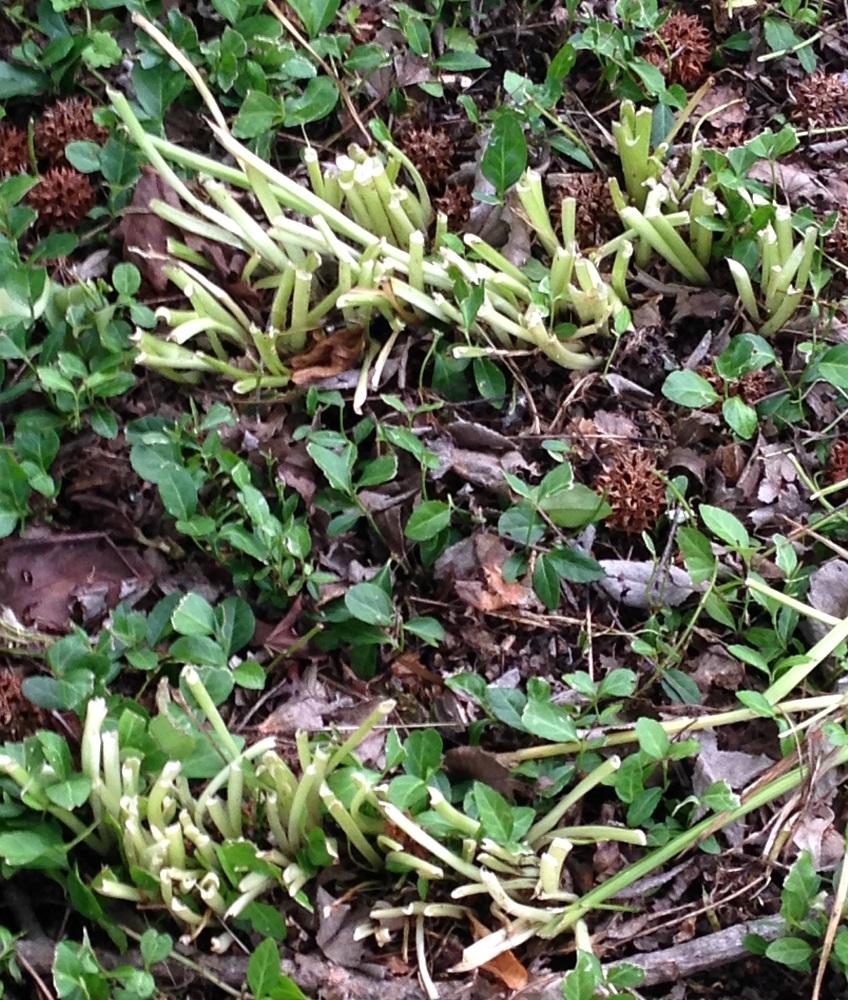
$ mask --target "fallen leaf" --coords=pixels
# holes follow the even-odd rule
[[[364,942],[355,938],[356,927],[367,919],[368,907],[363,904],[353,906],[333,898],[323,886],[318,886],[316,898],[316,911],[318,919],[318,929],[316,933],[316,942],[325,956],[332,962],[344,968],[354,969],[361,967],[366,951]]]
[[[812,607],[840,619],[848,617],[848,562],[835,558],[826,561],[810,575],[807,601]],[[831,628],[828,624],[810,619],[805,619],[801,624],[806,635],[814,641],[821,639]]]
[[[444,686],[444,681],[441,675],[429,670],[425,667],[416,653],[407,650],[397,656],[391,663],[391,672],[400,681],[412,679],[420,686],[424,684],[431,685],[440,691]]]
[[[764,503],[771,504],[778,500],[785,492],[788,484],[794,483],[797,479],[797,470],[784,448],[770,450],[764,449],[762,453],[762,461],[764,474],[757,492],[757,499]]]
[[[694,795],[702,795],[712,784],[723,779],[733,791],[738,791],[748,786],[752,780],[770,768],[774,763],[772,759],[763,754],[753,754],[737,751],[723,751],[718,749],[715,734],[708,729],[697,734],[700,750],[696,757],[692,781]],[[743,841],[745,834],[745,824],[741,820],[726,825],[722,830],[722,834],[732,846],[738,846]],[[696,818],[707,810],[701,809],[696,814]]]
[[[509,488],[503,475],[504,471],[514,474],[525,471],[529,468],[520,452],[513,450],[497,455],[489,451],[479,451],[456,447],[452,440],[444,435],[427,442],[429,447],[439,459],[439,466],[431,472],[431,478],[438,480],[451,471],[466,481],[506,496],[509,496]]]
[[[277,476],[290,488],[297,492],[309,508],[317,489],[315,478],[315,466],[307,452],[304,441],[293,444],[281,443],[276,450],[280,456],[277,467]]]
[[[629,607],[645,609],[662,606],[677,607],[697,591],[702,590],[704,586],[694,587],[688,573],[678,567],[670,566],[663,572],[659,572],[654,561],[601,560],[600,564],[607,575],[597,583],[608,595]]]
[[[436,580],[451,580],[457,595],[470,606],[484,612],[497,611],[507,608],[523,606],[534,601],[531,589],[522,582],[508,583],[503,579],[502,567],[509,554],[498,536],[483,531],[452,546],[437,559],[434,569]]]
[[[258,727],[258,732],[263,735],[289,735],[297,731],[316,732],[327,728],[330,720],[337,722],[340,711],[351,706],[352,700],[346,696],[332,696],[316,678],[314,669],[307,669],[302,678],[294,677],[281,693],[281,701]]]
[[[280,653],[285,651],[301,639],[295,631],[294,627],[301,615],[303,598],[300,594],[294,601],[284,616],[268,633],[260,642],[263,647],[273,653]]]
[[[811,808],[806,809],[798,821],[792,828],[792,841],[799,852],[806,850],[812,855],[813,864],[816,871],[834,870],[842,860],[845,848],[844,837],[836,830],[834,810],[825,804],[817,801]]]
[[[793,204],[801,202],[813,202],[824,195],[824,189],[810,171],[796,163],[774,163],[761,159],[749,170],[749,177],[771,186],[775,181],[782,190],[788,201]]]
[[[480,967],[496,977],[512,990],[523,989],[528,983],[529,975],[527,970],[516,957],[512,951],[505,951]],[[470,912],[467,914],[475,940],[479,940],[493,933]]]
[[[462,779],[479,781],[490,786],[508,798],[512,798],[516,792],[526,787],[522,781],[512,777],[509,770],[499,762],[495,754],[476,746],[453,747],[444,754],[444,766],[449,775]]]
[[[514,443],[510,438],[487,426],[471,421],[457,420],[446,425],[445,429],[458,447],[473,450],[483,449],[500,452],[514,451]]]
[[[719,132],[731,126],[744,124],[749,113],[748,104],[742,92],[728,84],[716,86],[704,96],[698,106],[698,116],[714,112],[706,120],[711,127]]]
[[[123,242],[124,259],[136,265],[155,293],[164,293],[170,281],[162,270],[173,261],[167,250],[168,239],[179,236],[179,231],[150,209],[151,201],[160,200],[173,207],[181,208],[178,196],[153,168],[145,165],[134,192],[131,204],[126,208],[118,230]]]
[[[308,385],[350,370],[356,365],[364,345],[363,330],[344,327],[327,336],[315,336],[315,342],[308,350],[290,358],[288,363],[292,370],[292,383],[302,386]]]
[[[151,571],[132,550],[117,547],[104,533],[70,535],[50,534],[39,537],[8,539],[0,545],[0,607],[8,607],[22,624],[50,631],[63,631],[74,621],[87,624],[102,618],[121,601],[142,596],[153,583]]]
[[[734,302],[734,297],[728,293],[709,288],[705,289],[696,289],[685,287],[676,292],[674,303],[674,310],[672,314],[672,323],[677,325],[681,320],[695,317],[700,319],[705,316],[713,316],[718,317],[732,310]]]
[[[718,447],[715,452],[714,463],[724,476],[728,483],[735,484],[740,478],[745,468],[746,458],[744,451],[738,443],[730,443]]]
[[[668,470],[682,469],[692,474],[699,483],[703,484],[705,480],[707,467],[705,458],[693,450],[688,448],[676,447],[669,452],[663,463],[664,468]]]
[[[745,679],[745,667],[737,658],[730,656],[721,646],[717,645],[709,648],[698,656],[690,665],[691,675],[698,688],[705,694],[713,687],[729,691],[737,691]]]

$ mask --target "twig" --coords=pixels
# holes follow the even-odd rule
[[[715,968],[722,967],[749,955],[743,943],[746,935],[757,934],[770,941],[780,936],[784,929],[784,922],[778,917],[769,917],[737,925],[660,951],[636,955],[625,960],[626,964],[636,965],[644,971],[645,979],[641,985],[650,986],[667,982],[678,982]],[[531,984],[515,995],[513,1000],[562,1000],[562,978],[551,977]],[[612,962],[603,967],[607,973],[623,962]]]
[[[366,148],[370,148],[373,142],[371,135],[362,121],[345,85],[334,68],[323,59],[272,0],[266,0],[266,5],[273,15],[300,46],[304,48],[319,64],[326,73],[335,80],[344,103],[351,117],[356,124],[364,139]]]
[[[348,1000],[369,1000],[382,991],[393,1000],[421,1000],[421,989],[415,978],[393,978],[390,984],[391,994],[381,980],[361,972],[344,969],[317,954],[282,958],[282,972],[296,982],[307,995],[330,997],[344,996]],[[178,982],[183,981],[188,961],[193,968],[189,970],[213,982],[232,996],[242,997],[249,958],[242,955],[222,956],[197,954],[197,963],[176,954],[153,968],[160,978],[170,974]],[[15,943],[17,959],[27,962],[39,975],[46,976],[51,972],[56,944],[48,939],[30,940],[22,939]],[[122,964],[143,969],[143,959],[136,949],[121,955],[98,949],[98,959],[107,970]]]

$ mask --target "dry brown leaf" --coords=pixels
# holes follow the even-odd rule
[[[748,104],[742,92],[729,85],[717,85],[703,97],[698,106],[698,116],[710,114],[706,121],[716,130],[721,131],[732,126],[744,124],[749,113]]]
[[[133,551],[117,546],[102,532],[71,535],[49,534],[40,537],[8,539],[0,547],[0,607],[9,607],[22,624],[53,631],[63,631],[74,621],[88,623],[100,619],[120,601],[143,595],[152,583],[152,573]]]
[[[813,608],[840,619],[848,616],[848,561],[837,558],[826,561],[810,575],[807,600]],[[830,625],[807,618],[802,624],[802,628],[807,636],[814,641],[819,641],[830,629]]]
[[[163,268],[173,261],[167,251],[168,238],[179,235],[178,230],[165,221],[150,208],[151,201],[160,200],[173,207],[181,208],[179,199],[173,189],[150,166],[143,166],[141,178],[136,186],[131,204],[126,210],[118,230],[122,238],[125,259],[136,265],[153,290],[159,293],[164,292],[168,286],[168,279],[163,272]]]
[[[407,650],[397,656],[391,663],[391,673],[401,681],[411,679],[431,685],[440,690],[444,688],[444,681],[441,675],[435,673],[425,667],[416,653]]]
[[[508,798],[512,798],[516,792],[526,789],[521,780],[512,777],[508,769],[499,762],[496,755],[477,746],[452,747],[444,754],[444,767],[450,775],[466,780],[475,780],[488,785]]]
[[[711,686],[724,690],[737,691],[745,679],[745,667],[740,661],[726,653],[721,645],[710,646],[691,663],[690,668],[692,678],[703,693],[708,693]]]
[[[807,809],[792,829],[791,839],[798,851],[810,851],[816,871],[835,869],[844,856],[844,839],[836,827],[834,811],[826,804],[819,802]]]
[[[505,951],[480,967],[496,977],[512,990],[524,989],[529,980],[529,975],[527,970],[511,951]],[[467,913],[475,940],[479,940],[492,932],[471,913]]]
[[[302,595],[298,595],[282,619],[272,628],[261,642],[262,646],[273,653],[280,653],[285,651],[301,639],[294,629],[300,617],[302,609]]]
[[[670,566],[665,573],[658,573],[654,561],[603,560],[599,563],[607,574],[598,584],[607,594],[627,606],[644,609],[663,606],[675,607],[681,604],[697,591],[702,590],[704,586],[694,587],[688,573],[678,567]]]
[[[458,596],[470,606],[484,612],[498,611],[508,608],[523,606],[534,601],[530,588],[522,582],[508,583],[503,578],[502,567],[509,554],[498,536],[483,531],[452,546],[444,552],[437,562],[435,568],[436,579],[451,580]]]
[[[809,170],[799,164],[787,163],[773,163],[764,160],[756,162],[749,172],[749,176],[770,186],[775,180],[790,203],[813,202],[826,194],[823,187]]]
[[[291,358],[289,364],[292,370],[292,382],[297,385],[309,385],[327,378],[333,377],[354,368],[361,354],[364,343],[363,331],[359,329],[342,328],[325,337],[316,337],[315,342],[308,350]]]

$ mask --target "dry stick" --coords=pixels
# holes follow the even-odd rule
[[[551,743],[496,755],[499,763],[512,768],[525,761],[579,753],[589,749],[598,750],[639,742],[634,727],[606,733],[601,729],[586,731],[580,740],[566,743]],[[757,717],[757,713],[750,709],[740,708],[703,716],[687,716],[659,723],[670,737],[710,728],[747,722]],[[835,694],[788,701],[775,705],[775,711],[784,714],[793,714],[809,711],[834,710],[842,704],[847,696],[840,694]]]
[[[334,68],[323,59],[300,33],[272,0],[266,0],[266,6],[285,29],[319,64],[326,73],[335,80],[342,98],[351,116],[364,138],[366,147],[370,148],[373,143],[372,137],[363,123],[345,85]]]
[[[541,933],[541,937],[552,937],[574,926],[576,922],[602,906],[620,890],[655,870],[667,861],[688,850],[728,825],[793,790],[810,774],[807,764],[800,764],[787,773],[781,775],[762,788],[757,788],[749,795],[745,795],[741,804],[736,808],[706,818],[676,837],[667,844],[654,850],[643,858],[621,870],[572,904]],[[832,769],[848,763],[848,748],[844,748],[833,754],[830,763]]]
[[[813,669],[820,664],[848,639],[848,617],[833,627],[822,639],[809,649],[804,660],[793,667],[771,684],[764,694],[765,698],[774,705],[786,698],[791,691],[802,683]],[[781,600],[783,595],[775,591],[775,599]]]
[[[664,949],[631,957],[623,961],[614,961],[604,965],[604,972],[608,974],[621,965],[634,965],[643,970],[645,978],[640,985],[646,987],[668,982],[681,982],[690,976],[697,975],[726,965],[751,955],[744,945],[744,938],[750,934],[757,934],[769,941],[779,937],[786,927],[780,917],[768,917],[740,924]],[[514,996],[513,1000],[562,1000],[562,977],[550,976],[531,983]]]
[[[142,15],[138,13],[132,13],[133,23],[144,30],[189,77],[209,109],[216,122],[221,128],[228,130],[226,119],[202,77],[196,68],[178,48],[155,25]]]
[[[837,930],[842,917],[848,892],[848,837],[846,837],[846,847],[844,852],[839,880],[836,889],[830,916],[823,941],[813,990],[811,996],[811,1000],[819,1000],[820,994]]]

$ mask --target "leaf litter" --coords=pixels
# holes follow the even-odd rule
[[[529,696],[564,727],[570,711],[594,705],[614,733],[634,717],[739,709],[732,696],[780,674],[774,658],[799,653],[797,640],[771,648],[791,625],[774,606],[737,605],[743,571],[789,589],[822,614],[844,619],[846,585],[839,533],[812,525],[821,512],[810,494],[824,471],[841,408],[829,383],[806,386],[803,421],[778,386],[760,403],[756,436],[734,435],[718,405],[686,409],[660,397],[667,374],[714,362],[747,327],[739,324],[733,287],[695,289],[662,267],[645,274],[632,304],[633,329],[620,339],[605,374],[580,380],[535,357],[490,355],[507,373],[505,394],[482,397],[480,367],[462,367],[432,342],[405,344],[384,368],[381,390],[403,393],[431,363],[441,379],[402,396],[409,409],[437,401],[436,410],[409,418],[410,434],[437,459],[430,467],[402,451],[396,480],[359,489],[355,502],[332,494],[307,452],[303,434],[357,433],[333,393],[346,403],[357,384],[360,359],[373,345],[352,326],[322,331],[290,359],[293,384],[308,390],[308,415],[291,396],[272,414],[213,389],[211,398],[238,405],[239,456],[252,455],[255,469],[268,462],[275,486],[302,500],[312,531],[315,567],[333,576],[290,600],[249,594],[262,619],[254,649],[274,684],[260,696],[240,689],[236,706],[256,708],[257,731],[289,743],[296,730],[354,729],[385,693],[406,700],[398,727],[404,734],[435,720],[455,693],[443,687],[469,666],[503,693],[484,709],[455,701],[443,765],[452,780],[483,783],[510,800],[531,797],[554,781],[538,763],[516,778],[497,755],[537,745],[533,731],[512,726],[519,698]],[[215,561],[228,555],[230,539],[203,547],[187,561],[174,554],[171,526],[139,541],[136,511],[125,509],[120,548],[107,536],[58,533],[4,542],[0,551],[0,601],[24,626],[62,634],[76,622],[95,635],[120,601],[149,609],[149,596],[192,591],[214,603],[231,589]],[[679,904],[689,910],[660,931],[637,915],[628,932],[636,950],[669,950],[725,921],[742,921],[780,908],[776,883],[745,910],[721,902],[740,865],[757,871],[761,826],[748,816],[722,831],[728,855],[701,856],[641,880],[616,897],[647,905],[653,917]],[[414,96],[417,129],[455,113],[459,93],[493,107],[500,69],[536,75],[536,58],[568,18],[557,9],[540,28],[516,22],[513,11],[498,14],[480,47],[496,65],[472,77],[434,69],[432,58],[410,52],[407,29],[381,24],[376,43],[393,53],[392,64],[364,80],[364,93],[379,98],[396,85]],[[523,549],[497,525],[505,509],[518,505],[514,482],[538,484],[556,461],[570,460],[581,484],[610,496],[624,480],[614,462],[622,447],[644,450],[657,478],[660,507],[632,532],[609,519],[575,538],[556,524]],[[150,210],[154,198],[181,207],[173,189],[143,169],[119,232],[124,260],[138,266],[148,304],[172,303],[164,269],[176,237],[207,260],[221,285],[255,320],[269,301],[241,278],[247,261],[215,241],[183,233]],[[437,614],[447,635],[441,644],[381,645],[375,677],[350,667],[349,646],[301,647],[304,634],[354,584],[375,580],[388,557],[397,558],[393,599],[398,615]],[[325,996],[366,995],[341,969],[390,974],[378,986],[387,997],[421,994],[408,978],[414,966],[399,946],[387,953],[355,939],[368,907],[339,891],[349,876],[332,870],[317,892],[318,917],[311,927],[292,917],[301,948],[317,947],[335,966],[321,987]],[[674,763],[672,794],[701,796],[720,780],[741,793],[778,759],[777,743],[762,721],[732,728],[729,750],[708,730],[697,734],[699,749],[693,765]],[[734,71],[695,102],[709,143],[732,148],[760,129],[800,70],[780,59],[776,88],[767,73],[761,88]],[[485,964],[477,980],[451,981],[442,973],[457,962],[461,945],[493,929],[476,919],[428,938],[443,994],[496,995],[523,988],[562,955],[509,949]],[[456,154],[452,177],[468,178],[478,195],[465,228],[495,243],[510,262],[524,267],[532,251],[533,234],[513,195],[502,205],[481,164],[488,128]],[[831,153],[802,146],[781,163],[759,160],[744,175],[819,213],[839,207],[845,179]],[[817,869],[830,870],[841,855],[838,788],[822,784],[823,797],[808,797],[781,859],[789,864],[808,850]],[[575,851],[562,883],[588,892],[613,877],[639,853],[612,841]],[[409,512],[424,498],[450,505],[452,522],[440,551],[425,557],[404,534]],[[683,544],[703,504],[733,515],[760,550],[752,557],[726,536]],[[58,513],[73,528],[71,500],[91,514],[106,510],[107,477],[70,470]],[[570,820],[639,826],[638,807],[618,790],[589,799]],[[609,118],[593,94],[595,75],[580,62],[574,91],[584,106],[579,118],[603,156]],[[782,371],[803,384],[809,329],[802,320],[776,342]],[[603,705],[597,686],[624,666],[636,673],[640,700]],[[137,417],[163,416],[175,391],[147,374]],[[568,176],[574,166],[537,135],[535,166],[550,180]],[[599,917],[593,929],[603,959],[618,953],[616,918]],[[361,408],[376,428],[402,425],[374,390]],[[384,766],[387,736],[381,730],[360,751],[363,766]],[[580,579],[564,551],[598,559],[601,578]],[[797,634],[816,641],[829,633],[825,623],[805,616]],[[357,528],[338,537],[329,528],[334,515],[360,516]],[[219,30],[218,4],[190,12]],[[459,39],[441,26],[434,40],[440,55]],[[550,607],[549,567],[566,565]],[[563,670],[587,675],[564,693]],[[373,462],[388,452],[384,435],[366,457]],[[844,340],[838,309],[826,336]],[[694,908],[713,892],[716,901],[706,918]],[[14,704],[17,673],[0,682]],[[199,491],[204,509],[213,509],[208,481]],[[477,724],[474,746],[463,739],[465,723]],[[151,490],[135,476],[121,492]],[[641,789],[640,808],[653,798],[656,785]],[[179,125],[197,140],[191,113]],[[839,40],[827,35],[820,46],[824,56]],[[529,32],[540,47],[520,45]],[[560,995],[558,976],[546,995]],[[707,582],[714,564],[718,588]],[[731,970],[723,988],[735,989]],[[464,378],[465,396],[453,389]]]

